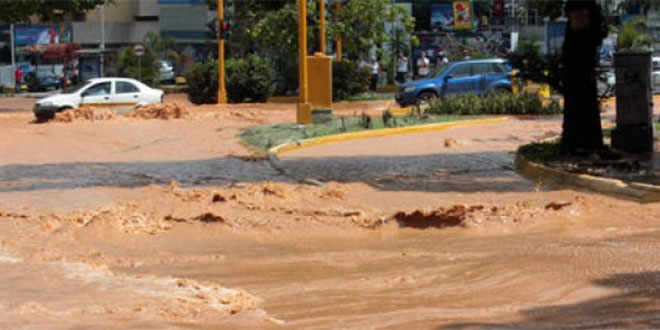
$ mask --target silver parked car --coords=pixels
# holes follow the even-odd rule
[[[164,93],[162,90],[152,88],[134,79],[126,78],[94,78],[66,90],[62,93],[57,94],[38,100],[35,105],[33,111],[38,120],[44,120],[51,119],[55,113],[68,109],[88,105],[104,107],[113,107],[130,108],[162,102]]]
[[[162,83],[170,83],[174,81],[175,75],[173,67],[170,63],[164,60],[160,60],[159,62],[158,60],[159,70],[159,81]]]

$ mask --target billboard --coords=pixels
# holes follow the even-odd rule
[[[471,1],[453,1],[454,23],[454,30],[472,30],[472,22]]]
[[[61,24],[59,25],[20,25],[15,28],[15,45],[18,47],[41,44],[42,45],[64,43],[68,43],[72,42],[72,24]]]
[[[431,24],[432,28],[436,29],[445,30],[453,30],[454,10],[451,2],[449,1],[440,3],[432,4],[431,9]]]

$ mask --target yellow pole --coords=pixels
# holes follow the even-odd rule
[[[326,51],[326,25],[325,4],[325,0],[319,0],[320,4],[320,48],[319,52],[325,55]]]
[[[338,37],[336,44],[336,60],[339,62],[341,62],[342,58],[342,41],[341,37]],[[336,14],[338,14],[340,9],[340,1],[338,0],[337,1],[335,5],[336,7]]]
[[[217,4],[218,38],[218,89],[217,100],[218,104],[227,104],[227,96],[225,82],[225,51],[224,46],[225,46],[223,37],[221,35],[222,31],[223,15],[224,8],[223,0],[217,0]]]
[[[298,0],[299,10],[299,59],[299,100],[297,110],[297,123],[302,124],[306,124],[311,123],[311,107],[308,100],[308,83],[307,50],[307,0]]]

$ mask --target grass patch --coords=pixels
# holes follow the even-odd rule
[[[364,101],[381,100],[385,100],[394,99],[395,95],[395,93],[391,93],[371,92],[365,92],[352,96],[345,100],[348,101]]]
[[[551,161],[556,160],[560,157],[559,150],[560,142],[558,139],[554,141],[542,142],[538,142],[525,145],[519,147],[518,152],[526,158],[532,161],[546,163]]]
[[[372,117],[364,115],[360,116],[348,116],[336,117],[329,121],[324,123],[307,125],[303,125],[292,123],[256,126],[245,129],[238,134],[239,139],[250,147],[259,151],[264,152],[273,147],[282,144],[312,138],[366,130],[388,128],[412,126],[444,122],[449,122],[467,120],[479,118],[483,119],[484,116],[433,115],[417,114],[413,114],[401,117],[392,117],[391,114],[380,117]]]
[[[546,142],[533,143],[519,147],[518,152],[529,160],[544,163],[548,163],[560,159],[559,148],[560,141],[558,138],[557,140]],[[603,129],[603,136],[607,138],[611,137],[611,134],[615,127],[611,128]],[[660,132],[660,121],[653,124],[656,132]]]

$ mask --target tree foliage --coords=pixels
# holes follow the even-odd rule
[[[617,44],[617,48],[620,50],[649,50],[653,40],[651,36],[646,33],[646,24],[645,20],[641,18],[626,21],[618,33]]]
[[[392,22],[398,22],[405,33],[410,34],[414,31],[414,19],[408,15],[404,8],[397,6],[391,6],[391,1],[379,0],[353,0],[343,4],[340,11],[336,14],[336,18],[330,26],[329,33],[332,39],[342,38],[344,50],[349,53],[357,53],[369,50],[372,46],[382,44],[383,42],[390,41],[391,37],[385,30],[385,23]]]
[[[159,84],[160,70],[158,62],[159,59],[169,58],[167,55],[177,54],[171,50],[173,43],[171,40],[162,40],[156,33],[148,32],[144,41],[145,51],[144,55],[140,57],[135,56],[133,46],[128,46],[121,49],[118,54],[118,72],[120,76],[138,79],[149,85],[154,86]]]
[[[60,22],[68,16],[78,16],[96,8],[97,6],[105,4],[114,4],[116,0],[0,0],[0,21],[11,23],[29,23],[31,17],[35,16],[44,22]]]
[[[411,41],[414,22],[402,7],[392,6],[390,0],[353,0],[344,3],[338,12],[334,6],[328,6],[327,25],[327,41],[331,43],[336,41],[338,37],[342,37],[343,47],[343,53],[356,58],[359,53],[366,52],[375,46],[380,46],[383,42],[391,41],[392,36],[385,31],[385,24],[393,21],[400,23],[399,28],[395,31],[398,41]],[[254,51],[271,59],[274,67],[278,73],[278,92],[292,91],[297,88],[298,72],[298,7],[296,2],[290,1],[277,10],[266,11],[256,23],[249,28],[251,42],[245,43],[254,47]],[[319,22],[317,1],[310,1],[308,5],[308,53],[312,53],[319,49]]]

